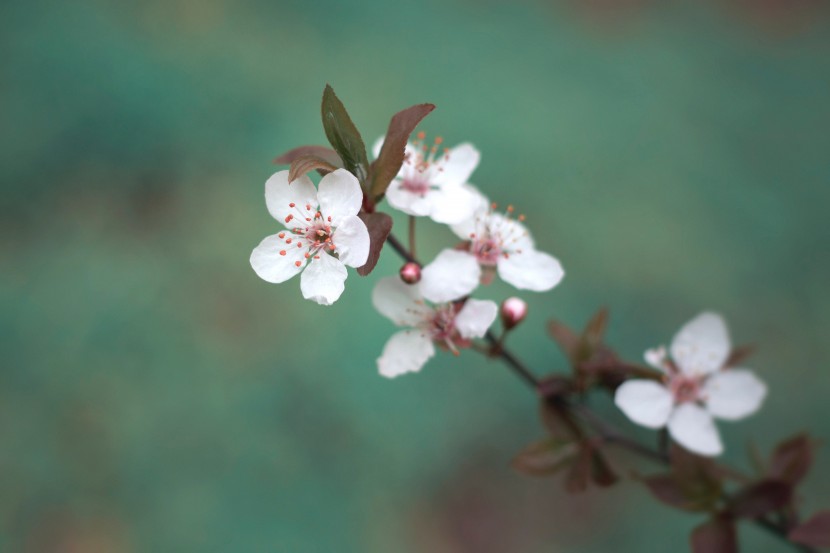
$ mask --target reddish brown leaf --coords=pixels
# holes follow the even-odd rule
[[[398,173],[404,161],[406,143],[418,123],[436,107],[432,104],[418,104],[401,111],[396,114],[391,118],[384,142],[378,157],[371,165],[371,196],[376,200],[385,193],[390,183]]]
[[[571,419],[566,409],[562,408],[553,401],[543,399],[540,403],[540,417],[543,424],[552,437],[565,440],[571,440],[575,438],[577,434],[578,428]]]
[[[320,158],[313,156],[305,156],[296,159],[291,162],[289,173],[289,183],[293,182],[299,176],[304,175],[313,170],[316,170],[322,174],[328,173],[336,170],[337,167]]]
[[[830,510],[824,510],[815,514],[809,519],[792,530],[788,536],[791,541],[801,544],[814,547],[830,547]]]
[[[739,491],[729,502],[728,511],[736,517],[755,518],[779,509],[789,504],[792,494],[792,489],[790,485],[784,482],[771,480],[764,480],[750,485]]]
[[[322,146],[308,145],[310,146],[301,146],[293,149],[273,159],[273,164],[283,164],[287,165],[292,163],[293,161],[302,157],[313,156],[322,159],[339,168],[343,166],[342,162],[336,152],[332,149],[328,147]]]
[[[729,518],[721,516],[717,516],[700,525],[694,529],[691,535],[691,548],[693,553],[738,553],[738,548],[737,536],[734,522]]]
[[[572,493],[577,493],[584,492],[587,488],[591,478],[593,466],[593,448],[589,445],[583,443],[580,447],[565,481],[565,487],[567,492]]]
[[[757,347],[751,344],[746,344],[733,348],[725,363],[725,366],[730,367],[735,367],[739,365],[754,353]]]
[[[669,474],[646,477],[641,479],[655,498],[663,503],[676,508],[686,510],[702,510],[693,508],[684,491],[678,482],[674,475]]]
[[[577,452],[575,443],[552,438],[547,438],[540,441],[532,443],[520,452],[513,460],[511,464],[514,469],[524,474],[534,476],[548,476],[556,473],[563,469],[573,462]]]
[[[592,470],[591,474],[592,480],[595,484],[601,487],[608,487],[613,485],[618,481],[618,477],[609,464],[605,456],[598,450],[594,448],[592,458]]]
[[[782,480],[794,485],[801,481],[810,470],[813,460],[813,443],[806,434],[799,434],[779,444],[773,452],[768,472],[770,478]]]
[[[379,260],[380,254],[387,237],[391,231],[393,222],[391,217],[387,214],[379,212],[369,213],[362,212],[358,215],[365,223],[369,232],[370,240],[370,249],[368,258],[366,264],[357,269],[358,274],[365,276],[369,274],[374,268]]]
[[[548,323],[548,330],[551,336],[572,364],[574,365],[579,348],[580,342],[580,336],[564,324],[558,321],[553,320]]]
[[[607,308],[603,307],[596,313],[587,324],[583,332],[583,338],[584,346],[588,348],[592,351],[602,344],[607,327],[609,314]]]

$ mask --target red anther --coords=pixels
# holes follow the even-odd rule
[[[518,217],[518,220],[521,222],[525,221],[525,217],[526,218],[524,214],[520,214]]]
[[[311,210],[311,206],[310,204],[306,204],[306,210]]]
[[[280,239],[283,239],[285,236],[285,232],[280,232],[278,235]]]
[[[328,215],[327,220],[329,223],[332,222],[332,218],[333,217],[329,216]]]
[[[301,261],[297,260],[299,261],[295,261],[295,265],[296,267],[300,267],[302,265]]]
[[[314,258],[315,259],[320,259],[320,256],[319,255],[315,255]]]
[[[298,242],[297,244],[298,248],[302,248],[303,246],[301,242]]]
[[[312,220],[312,219],[307,217],[306,219],[305,217],[306,222],[311,222]]]
[[[443,138],[439,136],[436,136],[434,140],[435,145],[439,145],[443,142]]]
[[[289,207],[293,208],[297,205],[295,203],[291,202],[290,204],[289,202]]]
[[[507,208],[506,207],[508,213],[512,213],[514,211],[514,207],[512,205],[508,205]]]
[[[399,276],[406,284],[414,284],[420,281],[421,277],[421,268],[417,263],[409,262],[404,264],[399,271]]]
[[[470,235],[469,235],[471,239],[475,239],[476,235],[476,233],[470,233]]]
[[[494,203],[491,203],[491,209],[493,210],[497,209],[498,205],[496,202],[492,202]]]
[[[284,221],[286,222],[284,223],[288,223],[294,218],[292,214],[288,214],[290,215],[287,215]]]
[[[293,239],[290,238],[286,239],[286,243],[289,244],[293,243],[292,242],[292,240]]]
[[[285,256],[287,254],[286,250],[282,250],[280,252],[279,250],[279,254],[282,256]]]
[[[424,131],[420,131],[417,135],[417,138],[420,140],[424,140],[426,136],[426,134]]]

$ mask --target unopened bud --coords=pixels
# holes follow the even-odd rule
[[[528,309],[527,304],[523,299],[515,297],[510,297],[502,302],[500,312],[502,321],[505,329],[511,329],[518,325],[526,317]]]
[[[402,266],[399,272],[400,277],[405,283],[410,284],[414,284],[420,281],[421,277],[421,267],[417,263],[409,262]]]

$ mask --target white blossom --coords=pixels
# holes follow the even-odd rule
[[[649,428],[667,427],[672,438],[688,450],[706,456],[719,455],[724,449],[713,419],[736,420],[747,417],[759,409],[767,392],[767,387],[750,369],[725,367],[731,351],[731,343],[726,326],[721,316],[710,312],[704,312],[682,327],[673,339],[669,353],[663,346],[645,352],[645,361],[664,373],[662,382],[642,379],[627,380],[615,392],[615,403],[633,422]]]
[[[478,205],[479,198],[467,183],[468,179],[479,163],[481,153],[469,143],[463,143],[451,149],[439,149],[442,140],[438,137],[431,148],[423,142],[424,136],[421,132],[416,140],[406,144],[404,162],[398,174],[393,180],[386,192],[386,198],[392,207],[412,216],[427,216],[438,223],[447,224],[455,224],[469,218]],[[384,140],[383,136],[374,144],[373,153],[377,159]]]
[[[471,339],[483,337],[496,318],[498,311],[497,305],[493,301],[472,299],[454,303],[449,299],[436,300],[436,296],[425,292],[423,285],[441,273],[430,270],[433,264],[424,268],[422,281],[416,284],[406,284],[397,276],[386,277],[378,282],[373,291],[372,301],[377,310],[397,325],[404,328],[389,339],[377,361],[380,374],[389,379],[410,372],[418,372],[435,353],[435,345],[458,354],[460,348],[467,347]],[[453,263],[446,259],[433,262],[438,264]],[[463,292],[458,297],[470,292]],[[446,298],[446,294],[438,297]]]
[[[529,232],[522,222],[525,218],[520,215],[517,220],[512,217],[513,209],[510,205],[504,213],[496,212],[485,196],[477,192],[480,198],[476,212],[464,222],[451,227],[457,236],[465,240],[464,251],[478,262],[483,271],[482,276],[485,283],[490,281],[496,271],[501,279],[519,289],[541,292],[548,291],[557,285],[564,276],[564,271],[559,261],[549,254],[536,250],[534,242]]]
[[[250,258],[251,266],[260,278],[272,283],[281,283],[302,272],[300,285],[303,297],[324,305],[330,305],[338,299],[344,290],[347,271],[345,266],[360,267],[367,262],[370,241],[367,227],[357,215],[361,208],[363,195],[356,177],[344,169],[339,169],[322,177],[318,189],[305,174],[288,183],[288,171],[280,171],[271,176],[265,184],[266,205],[270,214],[285,227],[283,231],[265,238],[252,252]]]

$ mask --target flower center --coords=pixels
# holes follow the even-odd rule
[[[671,376],[669,380],[668,386],[674,397],[675,403],[679,404],[697,401],[701,399],[701,386],[702,382],[700,378],[687,376],[683,374],[678,373]]]
[[[421,132],[417,134],[417,139],[412,141],[412,146],[414,150],[409,152],[404,161],[404,173],[402,179],[401,187],[408,192],[424,197],[432,190],[439,189],[432,182],[436,173],[443,171],[443,165],[449,158],[449,150],[443,149],[443,155],[439,155],[439,147],[443,140],[439,137],[434,138],[434,143],[430,146],[425,143],[425,133]]]
[[[507,259],[511,254],[521,254],[523,250],[515,247],[515,243],[526,236],[526,231],[511,219],[514,209],[512,205],[508,206],[503,214],[493,212],[498,206],[494,203],[486,214],[476,217],[474,225],[475,232],[470,234],[470,241],[469,250],[483,267],[495,267],[501,258]],[[517,221],[522,222],[526,218],[520,214]]]
[[[336,247],[332,239],[336,229],[331,225],[331,217],[325,217],[321,212],[318,207],[314,207],[310,204],[305,204],[304,209],[292,202],[287,205],[294,212],[288,214],[283,221],[287,224],[295,220],[299,225],[292,228],[289,233],[281,231],[277,236],[284,241],[284,248],[279,251],[279,255],[286,256],[288,247],[294,247],[307,250],[304,254],[305,259],[315,258],[319,259],[319,252],[327,250],[331,253],[335,253]],[[303,263],[298,260],[294,263],[299,268]]]

